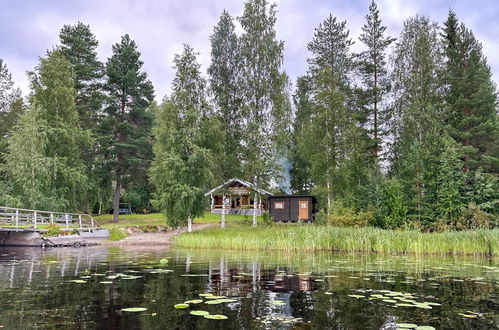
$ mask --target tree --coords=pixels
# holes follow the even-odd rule
[[[223,131],[225,132],[223,154],[222,158],[218,160],[221,165],[221,174],[223,181],[227,180],[234,177],[239,177],[241,174],[242,147],[241,143],[243,139],[242,132],[244,125],[244,114],[242,110],[242,92],[240,86],[242,69],[240,47],[238,38],[235,32],[235,26],[232,18],[227,11],[224,10],[210,38],[211,44],[211,64],[208,69],[210,89],[216,107],[214,110],[221,122]]]
[[[404,28],[395,46],[395,50],[392,56],[393,70],[391,77],[393,84],[393,96],[394,102],[391,115],[391,126],[393,143],[390,150],[392,158],[391,170],[393,175],[399,178],[410,201],[409,216],[425,224],[434,220],[433,215],[433,204],[436,199],[436,187],[432,179],[436,174],[438,165],[437,156],[441,147],[440,137],[443,132],[441,123],[442,89],[441,75],[443,63],[441,44],[438,37],[438,26],[426,17],[417,16],[408,19],[404,24]]]
[[[20,116],[24,110],[23,102],[21,98],[21,93],[19,89],[14,87],[14,83],[11,75],[5,63],[0,58],[0,164],[4,161],[2,156],[5,151],[6,145],[6,139],[10,131],[12,130]]]
[[[190,231],[192,219],[203,214],[206,207],[206,198],[204,194],[212,183],[217,171],[215,161],[222,148],[223,139],[220,135],[221,128],[217,117],[212,114],[206,99],[206,80],[201,76],[200,67],[196,60],[196,54],[190,46],[184,44],[184,52],[180,55],[175,55],[174,66],[176,73],[172,85],[172,94],[156,111],[156,119],[154,129],[154,135],[156,139],[154,146],[154,158],[150,172],[150,179],[156,188],[158,206],[166,216],[169,225],[173,227],[181,226],[188,222]]]
[[[11,183],[12,199],[17,200],[16,204],[29,208],[42,208],[58,211],[81,211],[85,208],[88,197],[87,172],[81,157],[81,150],[91,142],[89,133],[78,126],[78,114],[75,108],[75,93],[70,64],[60,52],[56,50],[48,53],[46,57],[41,59],[35,71],[30,74],[33,93],[31,102],[35,105],[24,115],[8,140],[8,152],[4,169],[5,175]]]
[[[362,28],[363,32],[358,39],[368,48],[359,54],[359,60],[358,64],[364,87],[360,96],[361,105],[366,116],[373,144],[372,148],[372,152],[377,162],[381,148],[381,143],[387,128],[387,117],[385,105],[387,104],[385,98],[389,90],[390,86],[387,73],[387,64],[385,59],[385,55],[387,48],[395,39],[384,36],[386,30],[386,26],[382,26],[379,16],[379,11],[374,0],[372,0],[369,9],[369,13],[366,17],[366,22]]]
[[[446,80],[446,88],[445,93],[446,109],[443,120],[450,135],[463,146],[465,170],[469,171],[481,167],[487,172],[499,174],[499,148],[497,144],[499,137],[499,123],[497,111],[497,95],[490,68],[485,57],[482,52],[482,45],[475,38],[471,30],[467,29],[464,24],[459,25],[458,20],[454,12],[450,11],[443,32],[446,60],[445,76]]]
[[[309,159],[311,176],[314,186],[313,191],[319,196],[319,200],[326,206],[327,214],[331,212],[333,200],[341,193],[345,178],[340,169],[346,160],[349,149],[347,137],[354,128],[354,120],[348,106],[348,101],[350,97],[350,77],[352,65],[352,59],[349,48],[352,44],[345,22],[338,22],[336,17],[330,16],[316,28],[313,40],[308,44],[308,49],[313,53],[309,59],[310,93],[311,109],[306,130],[305,136],[302,140],[304,145],[299,148],[306,151],[303,157]]]
[[[257,185],[269,182],[271,178],[278,178],[281,171],[278,159],[287,156],[278,152],[285,143],[289,132],[290,105],[288,100],[287,91],[288,79],[286,74],[280,71],[282,64],[284,43],[276,38],[275,26],[276,22],[276,5],[268,5],[268,0],[249,0],[245,5],[243,14],[239,19],[244,32],[240,38],[240,45],[243,69],[241,74],[243,78],[241,82],[245,126],[243,128],[244,139],[242,144],[245,146],[243,168],[245,178]]]
[[[118,222],[120,198],[122,188],[136,184],[147,184],[147,171],[152,157],[151,144],[151,137],[152,115],[148,108],[153,99],[153,87],[145,72],[141,72],[143,63],[140,59],[140,53],[137,49],[137,44],[128,35],[124,35],[119,43],[114,44],[112,48],[113,52],[112,56],[107,60],[105,69],[106,77],[105,89],[109,94],[102,123],[100,127],[99,138],[102,148],[106,152],[107,166],[114,174],[113,222]]]
[[[71,64],[76,93],[76,108],[79,114],[80,122],[82,127],[90,129],[95,127],[95,120],[97,119],[103,103],[103,97],[101,80],[104,75],[104,71],[103,64],[98,60],[96,50],[98,46],[98,41],[90,29],[89,25],[79,22],[74,25],[64,25],[59,34],[61,44],[60,50]]]

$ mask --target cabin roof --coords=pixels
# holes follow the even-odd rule
[[[253,184],[244,180],[236,178],[233,178],[228,180],[222,184],[212,189],[206,193],[205,192],[205,196],[207,196],[231,184],[232,183],[236,182],[261,194],[266,195],[272,195],[271,193],[263,189],[257,187]]]

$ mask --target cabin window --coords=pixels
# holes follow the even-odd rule
[[[300,208],[305,209],[307,208],[307,203],[303,202],[301,203],[300,204]]]
[[[274,209],[282,209],[280,210],[284,209],[284,202],[275,202],[274,205]]]

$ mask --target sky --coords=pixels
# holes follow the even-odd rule
[[[210,61],[210,46],[209,39],[222,11],[226,9],[234,18],[243,14],[244,0],[43,0],[1,0],[0,15],[0,58],[4,59],[16,84],[26,95],[29,91],[29,84],[25,73],[36,66],[39,57],[58,44],[58,35],[62,26],[80,21],[89,25],[99,42],[98,53],[100,60],[105,61],[111,54],[112,45],[120,40],[121,36],[127,33],[137,42],[144,64],[143,68],[154,85],[156,98],[159,102],[169,91],[174,74],[172,63],[175,54],[181,52],[184,43],[191,45],[199,53],[198,60],[205,73]],[[307,44],[312,38],[316,27],[331,13],[346,22],[355,43],[351,51],[358,51],[363,48],[358,39],[371,0],[275,0],[278,10],[276,30],[278,38],[285,42],[284,62],[283,68],[293,80],[307,71]],[[428,16],[440,24],[446,19],[449,8],[453,9],[459,17],[483,44],[483,50],[492,69],[494,81],[499,81],[499,0],[461,0],[457,1],[443,0],[377,0],[383,24],[387,26],[387,33],[395,37],[399,35],[405,19],[417,14]]]

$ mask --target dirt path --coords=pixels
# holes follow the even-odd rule
[[[154,233],[147,233],[137,234],[129,236],[122,240],[118,241],[110,241],[103,243],[103,245],[110,246],[139,246],[156,245],[154,246],[163,245],[171,245],[170,238],[179,234],[187,231],[187,227],[183,227],[178,229],[166,232]],[[192,229],[194,231],[206,228],[215,224],[193,224]]]

